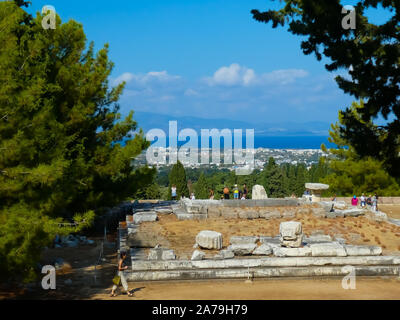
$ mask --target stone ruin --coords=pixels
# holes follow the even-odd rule
[[[141,204],[134,207],[133,215],[127,215],[126,226],[120,227],[119,238],[119,250],[129,250],[132,266],[126,277],[131,281],[201,279],[247,278],[251,275],[253,277],[272,277],[341,276],[346,274],[342,268],[347,265],[356,266],[358,275],[392,275],[399,274],[400,256],[382,256],[382,248],[375,246],[348,245],[342,235],[332,237],[321,232],[315,232],[308,237],[303,234],[301,222],[295,221],[297,214],[310,213],[319,218],[355,217],[364,215],[372,219],[386,221],[382,213],[373,213],[368,210],[351,208],[344,202],[319,201],[310,206],[309,199],[300,198],[268,199],[261,190],[254,192],[255,197],[263,199],[241,200],[193,200],[185,199],[178,202],[161,202],[153,204]],[[156,222],[159,216],[173,214],[180,220],[220,218],[229,219],[272,219],[286,217],[294,220],[280,223],[279,236],[234,236],[229,239],[229,246],[223,247],[223,234],[212,230],[201,231],[194,239],[193,251],[190,259],[179,260],[169,244],[154,234],[143,234],[139,232],[139,225],[144,222]],[[144,254],[144,248],[149,248],[148,254]],[[209,252],[214,252],[211,257]]]
[[[259,185],[254,185],[252,189],[252,199],[255,200],[259,200],[268,199],[268,196],[263,186]]]

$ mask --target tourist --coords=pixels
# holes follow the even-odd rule
[[[124,289],[127,293],[130,298],[134,295],[130,292],[125,276],[124,275],[124,270],[128,269],[128,266],[125,266],[125,260],[127,256],[126,252],[121,252],[119,261],[118,266],[118,271],[117,275],[113,280],[114,284],[112,288],[111,297],[115,297],[116,296],[115,292],[118,288],[119,285],[122,285]]]
[[[192,193],[190,198],[191,200],[195,200],[195,195],[196,194]]]
[[[336,202],[337,200],[337,196],[335,193],[333,197],[331,200],[332,202]]]
[[[372,203],[373,209],[374,211],[378,211],[378,197],[376,193],[375,193],[372,199]]]
[[[360,198],[361,207],[364,208],[366,205],[366,198],[364,194],[362,194],[362,196]]]
[[[224,198],[226,200],[230,199],[230,191],[228,187],[226,185],[223,190]]]
[[[358,204],[358,197],[357,199],[356,195],[354,195],[351,202],[352,206],[357,206]]]
[[[177,198],[177,189],[175,183],[173,186],[172,184],[171,191],[172,200],[176,200]]]
[[[215,197],[213,189],[210,189],[209,194],[209,198],[210,200],[214,200],[214,195]]]
[[[244,184],[243,187],[243,194],[242,199],[244,196],[244,199],[247,199],[248,191],[248,189],[246,184]]]
[[[368,195],[370,196],[367,198],[366,202],[370,209],[372,206],[372,195]]]
[[[237,200],[239,199],[239,190],[237,184],[236,184],[234,188],[233,195],[234,193],[234,199]]]

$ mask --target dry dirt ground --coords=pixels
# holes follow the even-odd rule
[[[66,263],[63,268],[57,271],[57,289],[53,291],[46,291],[40,288],[40,280],[36,285],[24,286],[12,285],[7,287],[0,284],[0,299],[91,299],[106,300],[110,299],[155,300],[164,299],[168,300],[243,299],[273,300],[280,299],[400,299],[400,280],[396,278],[357,278],[357,290],[344,290],[341,286],[341,279],[256,279],[250,284],[240,281],[157,282],[129,283],[134,292],[134,298],[129,298],[124,293],[115,298],[108,297],[112,286],[112,279],[116,271],[116,247],[105,247],[104,255],[105,261],[101,261],[101,265],[94,268],[95,263],[99,258],[101,238],[90,238],[96,241],[96,245],[76,248],[49,249],[43,252],[41,264],[52,264],[55,258],[63,258]],[[202,230],[214,230],[223,233],[224,246],[228,246],[230,237],[234,235],[257,235],[274,236],[279,234],[279,222],[293,220],[289,218],[272,220],[240,220],[210,219],[206,221],[179,221],[174,215],[160,216],[159,222],[142,224],[140,230],[144,232],[158,232],[167,239],[180,258],[190,258],[197,233]],[[318,229],[329,235],[340,234],[351,243],[383,246],[384,254],[400,254],[400,227],[386,223],[374,222],[363,217],[353,218],[320,219],[309,214],[297,215],[296,220],[302,222],[304,233],[309,235]],[[379,208],[394,218],[399,218],[400,206],[383,206]],[[109,243],[115,241],[115,235],[108,238]],[[216,252],[208,252],[206,256],[211,257]]]
[[[400,205],[379,205],[378,209],[384,212],[390,217],[396,219],[400,219]]]

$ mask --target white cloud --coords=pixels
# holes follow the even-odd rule
[[[182,77],[175,75],[171,75],[166,71],[152,71],[145,74],[136,74],[127,72],[112,80],[112,83],[114,86],[119,84],[124,81],[127,83],[133,83],[137,85],[145,85],[151,83],[157,82],[166,83],[180,79]]]
[[[280,70],[277,70],[261,75],[261,81],[272,82],[278,83],[283,85],[288,84],[295,82],[298,78],[303,78],[308,76],[308,72],[302,69],[284,69]]]
[[[225,65],[217,70],[212,77],[205,78],[206,82],[211,86],[216,86],[220,85],[225,86],[243,86],[260,85],[272,83],[283,85],[289,84],[295,82],[299,78],[303,78],[308,76],[308,72],[302,69],[289,69],[275,70],[271,72],[257,75],[254,70],[240,65],[236,63],[234,63],[227,67]]]
[[[135,76],[131,73],[127,72],[128,73],[124,73],[118,77],[112,80],[112,85],[114,86],[118,85],[123,82],[127,82],[127,83],[131,81],[134,77]]]
[[[254,70],[243,67],[236,63],[234,63],[227,67],[225,66],[218,69],[211,78],[206,78],[206,80],[210,86],[216,85],[233,86],[238,85],[242,85],[246,86],[250,84],[254,80],[255,76]]]

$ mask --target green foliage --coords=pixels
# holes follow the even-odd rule
[[[276,198],[284,197],[287,190],[285,190],[285,185],[284,176],[282,168],[277,165],[274,158],[270,157],[268,162],[261,176],[261,183],[264,187],[269,197]]]
[[[335,71],[341,69],[347,70],[350,77],[336,76],[337,84],[342,90],[358,99],[365,99],[365,106],[356,109],[349,107],[341,113],[342,125],[337,133],[352,145],[356,152],[363,157],[370,156],[381,161],[392,176],[400,177],[400,84],[400,71],[398,67],[400,60],[400,6],[398,0],[358,0],[354,6],[356,17],[356,29],[345,30],[342,26],[343,15],[342,10],[343,1],[337,0],[324,1],[304,0],[283,0],[284,5],[282,9],[263,12],[252,10],[253,17],[258,21],[266,23],[272,22],[272,27],[288,25],[288,31],[295,35],[303,36],[301,47],[305,55],[315,54],[319,61],[324,55],[329,63],[325,64],[327,71]],[[379,5],[393,13],[388,20],[378,25],[371,23],[366,14],[367,9],[375,8]],[[385,125],[379,127],[367,124],[380,115],[387,120]]]
[[[208,199],[209,197],[209,190],[206,178],[205,177],[204,173],[201,173],[197,182],[195,185],[195,193],[196,199]]]
[[[63,24],[58,16],[56,30],[44,30],[41,25],[42,17],[39,13],[34,19],[18,6],[25,6],[24,1],[13,2],[7,1],[0,4],[0,130],[0,277],[6,277],[22,275],[31,277],[42,248],[47,245],[55,235],[79,231],[91,224],[94,218],[93,211],[103,206],[113,206],[152,182],[155,170],[147,168],[131,169],[131,160],[149,146],[141,130],[134,135],[137,125],[131,112],[124,120],[120,119],[117,102],[125,84],[110,89],[108,81],[113,65],[108,59],[108,45],[95,54],[93,42],[88,46],[82,25],[72,21]],[[64,220],[75,224],[67,228],[60,224]]]
[[[181,162],[177,160],[177,162],[172,168],[169,174],[169,188],[168,199],[171,200],[172,198],[171,192],[171,188],[174,184],[175,185],[177,189],[177,198],[180,198],[183,194],[185,197],[189,197],[189,191],[187,183],[187,179],[185,169]]]
[[[382,196],[395,196],[400,195],[400,188],[398,183],[395,178],[391,177],[385,169],[382,162],[370,157],[360,157],[352,146],[344,139],[340,136],[340,128],[343,124],[344,118],[339,113],[339,122],[335,124],[331,125],[330,136],[329,141],[336,144],[337,147],[327,150],[323,144],[322,148],[326,151],[329,151],[334,157],[328,161],[331,173],[321,180],[330,185],[331,191],[339,195],[347,196],[358,195],[362,193],[377,193]],[[352,111],[356,117],[357,115],[356,109],[364,107],[362,102],[352,104]],[[369,140],[364,140],[365,147],[368,147]],[[373,126],[371,121],[364,126]]]

